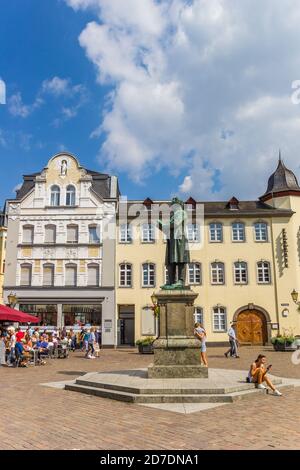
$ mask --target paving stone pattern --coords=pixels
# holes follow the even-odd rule
[[[99,359],[86,360],[80,352],[72,353],[69,359],[61,359],[51,360],[44,366],[17,369],[0,367],[0,449],[99,449],[103,450],[132,449],[158,450],[191,449],[300,449],[300,388],[286,391],[284,397],[277,397],[261,394],[254,399],[237,402],[192,413],[180,414],[163,409],[124,403],[64,390],[58,387],[41,386],[44,383],[69,381],[89,372],[146,368],[152,361],[152,356],[140,355],[134,350],[103,350]],[[209,365],[214,368],[247,369],[250,363],[257,354],[262,352],[267,355],[269,363],[273,364],[272,373],[275,375],[300,379],[300,365],[292,365],[290,353],[273,352],[270,348],[246,348],[241,348],[241,359],[225,359],[222,348],[209,348]]]

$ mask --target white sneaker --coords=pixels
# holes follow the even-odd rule
[[[275,389],[273,393],[275,396],[282,396],[282,394],[279,390]]]
[[[259,384],[255,387],[258,389],[266,390],[266,388],[263,384]]]

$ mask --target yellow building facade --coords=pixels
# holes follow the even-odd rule
[[[5,263],[6,243],[7,233],[7,229],[4,225],[4,218],[5,217],[0,214],[0,304],[3,304],[3,285],[4,281]]]
[[[291,297],[292,289],[300,289],[300,189],[295,175],[279,160],[277,170],[270,176],[266,193],[256,201],[239,201],[234,197],[230,201],[199,203],[190,198],[185,206],[195,214],[197,205],[203,208],[203,217],[198,224],[193,222],[187,227],[190,251],[190,263],[187,267],[186,282],[198,295],[195,304],[195,319],[205,325],[209,344],[219,344],[228,341],[227,331],[232,321],[236,325],[239,342],[246,344],[268,344],[273,336],[288,330],[295,335],[300,335],[300,312]],[[166,278],[164,262],[166,247],[165,236],[156,228],[155,219],[149,219],[155,204],[171,204],[167,201],[130,201],[129,212],[133,205],[140,204],[149,217],[148,222],[139,223],[139,217],[129,214],[127,226],[119,217],[118,234],[116,248],[116,316],[118,328],[116,341],[118,345],[133,344],[139,337],[157,334],[157,320],[153,314],[151,294],[165,284]]]

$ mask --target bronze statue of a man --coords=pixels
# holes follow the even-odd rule
[[[186,266],[190,261],[188,241],[185,235],[185,224],[187,217],[184,208],[184,203],[176,197],[172,199],[172,210],[169,224],[163,224],[162,221],[158,221],[159,227],[165,234],[167,237],[166,263],[168,274],[168,284],[162,287],[165,289],[181,289],[185,286]],[[178,269],[178,278],[176,282],[176,272]]]

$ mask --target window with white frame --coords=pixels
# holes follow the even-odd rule
[[[268,284],[272,281],[271,280],[270,263],[266,261],[262,261],[257,263],[257,282],[260,284]]]
[[[54,225],[46,225],[45,228],[45,243],[54,244],[55,244],[56,240],[56,226]]]
[[[74,186],[72,185],[68,185],[66,189],[66,206],[75,206],[76,204],[76,190]]]
[[[255,241],[258,242],[264,242],[268,241],[268,228],[267,223],[263,222],[258,222],[254,224],[255,237]]]
[[[130,224],[121,224],[120,227],[120,234],[119,238],[121,243],[132,243],[132,228]]]
[[[67,228],[67,243],[77,243],[78,241],[78,226],[76,225],[68,225]]]
[[[100,232],[100,226],[98,225],[90,225],[89,228],[89,243],[92,244],[99,244],[101,239]]]
[[[154,226],[151,224],[143,224],[142,227],[142,242],[147,243],[153,243],[155,240]]]
[[[72,264],[69,264],[65,266],[65,286],[74,287],[77,285],[77,266]]]
[[[246,262],[238,261],[234,263],[234,280],[235,284],[247,284],[248,280],[247,262],[246,264]]]
[[[194,321],[195,323],[199,323],[203,325],[204,324],[203,309],[202,307],[195,307],[194,312]]]
[[[209,238],[210,242],[222,242],[223,238],[223,228],[221,223],[213,223],[209,224]]]
[[[225,272],[224,263],[220,262],[214,262],[212,263],[211,264],[211,283],[215,285],[220,285],[225,283]]]
[[[201,284],[201,264],[199,263],[190,263],[188,267],[188,280],[189,284]]]
[[[200,240],[200,231],[199,224],[198,224],[192,223],[194,224],[188,224],[187,227],[187,237],[188,241],[192,243],[195,242],[199,242]]]
[[[244,242],[245,240],[245,224],[241,222],[236,222],[232,224],[232,241],[235,242]]]
[[[155,265],[152,263],[144,263],[142,266],[142,286],[145,287],[154,287],[155,285]]]
[[[226,308],[218,306],[213,308],[213,330],[216,332],[225,332],[227,328]]]
[[[52,264],[45,264],[43,267],[43,286],[48,287],[54,286],[54,265]]]
[[[31,286],[32,272],[32,266],[29,264],[22,264],[20,268],[20,285],[23,286]]]
[[[59,206],[60,204],[60,187],[56,185],[52,186],[51,188],[50,205],[53,206]]]
[[[25,244],[32,244],[34,240],[34,227],[29,225],[25,225],[27,226],[23,226],[23,231],[22,242]]]
[[[94,287],[99,286],[99,265],[95,264],[91,264],[89,265],[88,266],[88,286]]]
[[[121,263],[119,267],[119,283],[120,287],[132,287],[132,265],[128,263]]]

